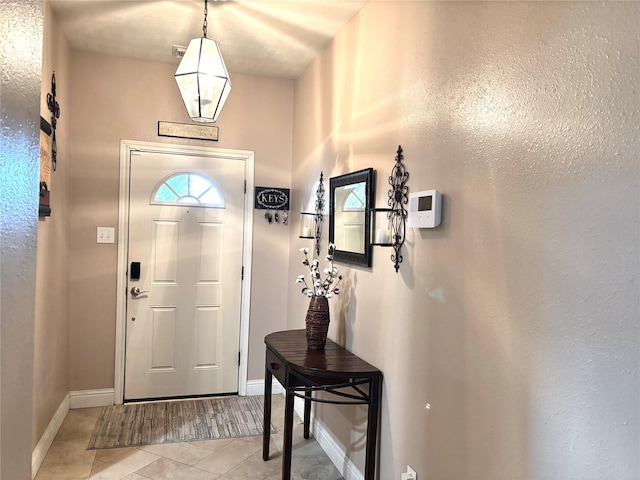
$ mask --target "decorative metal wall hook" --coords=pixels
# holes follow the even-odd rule
[[[323,176],[323,172],[321,171],[318,187],[316,191],[315,216],[315,250],[318,257],[320,256],[320,241],[322,236],[323,214],[325,203],[325,190]]]
[[[323,172],[321,172],[318,186],[316,190],[315,211],[313,212],[301,212],[301,229],[300,238],[310,239],[314,239],[314,246],[313,248],[317,257],[320,257],[320,245],[322,236],[323,222],[323,214],[325,206],[325,190]]]
[[[389,178],[389,183],[391,187],[388,193],[388,204],[394,213],[391,220],[394,254],[390,255],[397,273],[399,269],[399,265],[402,261],[402,257],[400,251],[405,239],[405,230],[408,211],[405,207],[408,203],[408,186],[406,185],[409,178],[409,174],[406,170],[402,162],[404,157],[402,147],[399,145],[395,159],[396,163]]]
[[[391,187],[388,192],[388,208],[370,208],[372,231],[371,245],[375,245],[393,247],[394,251],[391,258],[397,273],[403,259],[400,251],[405,239],[406,224],[408,212],[405,206],[408,204],[408,183],[409,175],[403,164],[403,151],[400,145],[396,154],[394,166],[388,180]]]
[[[46,95],[48,110],[52,113],[51,121],[52,133],[52,167],[53,171],[56,171],[57,165],[57,149],[56,132],[57,120],[60,116],[60,108],[59,104],[56,100],[56,87],[55,70],[52,75],[52,81],[51,92]]]

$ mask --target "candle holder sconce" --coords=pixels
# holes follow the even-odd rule
[[[56,172],[57,164],[57,141],[56,136],[57,120],[60,116],[60,106],[56,99],[56,85],[55,70],[52,74],[51,87],[51,92],[46,95],[48,109],[52,113],[51,120],[52,136],[51,151],[51,160],[52,170]]]
[[[403,164],[403,150],[399,145],[395,159],[395,163],[388,181],[391,187],[388,192],[388,208],[373,208],[369,210],[371,217],[371,245],[387,247],[391,247],[395,250],[391,257],[396,272],[398,272],[402,258],[400,251],[405,239],[405,231],[408,212],[406,208],[408,201],[408,183],[409,175]]]
[[[319,257],[320,255],[320,243],[322,236],[323,215],[325,203],[325,190],[323,176],[323,172],[321,172],[318,186],[316,191],[315,212],[301,212],[300,217],[300,233],[299,238],[308,239],[313,239],[315,255]]]

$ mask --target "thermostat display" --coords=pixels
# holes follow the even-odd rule
[[[429,196],[422,197],[418,197],[418,211],[430,211],[432,210],[433,198],[430,194]]]
[[[430,228],[437,227],[441,221],[441,210],[442,198],[441,193],[436,190],[428,190],[409,194],[409,205],[407,222],[409,227],[416,228]]]

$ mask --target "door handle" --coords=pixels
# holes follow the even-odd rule
[[[130,291],[131,295],[135,298],[143,294],[148,293],[148,291],[141,291],[139,287],[132,287]]]

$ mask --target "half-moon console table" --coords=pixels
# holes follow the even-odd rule
[[[282,480],[290,480],[291,461],[294,397],[304,398],[304,438],[309,439],[311,401],[335,404],[363,404],[368,405],[365,469],[364,480],[374,480],[376,464],[376,450],[379,422],[379,407],[382,389],[382,372],[327,338],[325,350],[307,350],[306,330],[286,330],[265,336],[266,353],[263,447],[263,460],[269,460],[271,414],[272,377],[275,376],[285,389],[285,416],[282,470]],[[319,398],[312,393],[319,391],[329,393]]]

